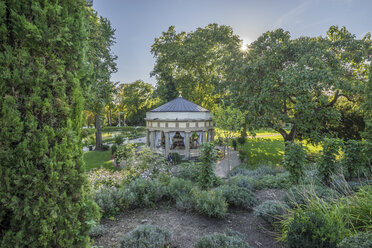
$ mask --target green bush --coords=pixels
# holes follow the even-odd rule
[[[172,201],[176,203],[176,208],[180,210],[190,210],[192,209],[194,205],[193,198],[191,194],[191,191],[193,187],[194,183],[192,181],[181,179],[183,178],[172,178],[167,186],[167,194],[170,199],[172,199]]]
[[[199,238],[194,246],[196,248],[250,248],[249,244],[245,242],[243,235],[237,232],[231,231],[232,230],[227,230],[225,234],[221,234],[215,233],[211,235],[207,235],[200,238]]]
[[[323,143],[323,147],[322,154],[320,160],[318,164],[318,170],[321,177],[325,184],[329,187],[330,183],[331,176],[337,172],[337,163],[336,156],[339,155],[339,151],[341,146],[341,141],[338,139],[325,139]]]
[[[115,144],[114,143],[111,147],[111,154],[114,155],[117,150],[117,145]]]
[[[251,177],[239,175],[231,178],[230,177],[229,183],[230,185],[234,185],[241,188],[247,189],[253,191],[257,189],[258,181],[255,179]]]
[[[291,144],[287,144],[285,148],[285,151],[283,165],[286,170],[290,172],[290,179],[293,184],[298,184],[301,179],[303,178],[304,174],[304,166],[306,157],[306,153],[301,143],[294,142]]]
[[[94,199],[97,204],[100,208],[103,216],[105,217],[109,217],[114,216],[120,213],[120,210],[125,208],[126,207],[125,198],[125,194],[121,189],[114,187],[110,187],[104,186],[94,192]]]
[[[176,178],[172,178],[166,188],[167,192],[167,194],[172,200],[176,201],[178,197],[179,197],[190,194],[194,184],[192,181],[183,179],[182,178],[178,178],[174,177]]]
[[[267,175],[263,177],[259,180],[257,180],[257,188],[264,189],[269,188],[282,189],[286,189],[290,188],[291,184],[291,182],[289,178],[289,173],[287,172],[282,172],[284,173],[279,173],[274,176],[272,175]]]
[[[239,187],[235,185],[223,185],[216,189],[221,191],[226,200],[230,207],[231,206],[243,209],[250,210],[257,204],[257,200],[253,193],[248,189]]]
[[[226,200],[223,196],[222,192],[209,190],[210,191],[201,191],[195,188],[193,188],[192,193],[191,191],[193,197],[195,206],[194,206],[196,211],[203,215],[210,217],[220,218],[224,218],[226,213],[228,204],[227,204]]]
[[[84,139],[91,135],[93,135],[96,131],[96,129],[94,128],[83,128],[81,132],[81,137]]]
[[[114,154],[114,158],[117,163],[121,163],[121,161],[124,161],[127,168],[129,168],[134,165],[135,155],[135,144],[125,144],[119,146]]]
[[[157,178],[152,179],[138,178],[131,182],[127,185],[124,191],[125,199],[128,204],[131,208],[144,207],[151,207],[155,206],[155,203],[159,201],[166,193],[166,189],[162,184]]]
[[[371,248],[372,246],[372,234],[371,232],[369,233],[358,233],[350,237],[348,237],[344,239],[338,244],[338,248]]]
[[[214,169],[215,163],[217,159],[217,156],[215,147],[213,143],[205,143],[201,145],[201,157],[200,155],[201,164],[199,172],[198,182],[199,186],[203,189],[208,189],[212,187],[214,183],[215,179]]]
[[[291,222],[289,223],[287,233],[287,246],[290,248],[310,248],[319,247],[336,248],[338,243],[342,240],[345,235],[346,231],[344,225],[341,220],[333,217],[332,213],[328,213],[324,210],[317,208],[312,207],[306,210],[297,209]]]
[[[171,233],[158,226],[148,225],[141,225],[134,230],[124,236],[120,242],[120,248],[166,248],[170,247],[171,241]]]
[[[118,135],[114,137],[114,140],[115,144],[119,146],[122,145],[123,141],[124,143],[124,137],[125,139],[124,135]]]
[[[233,149],[235,150],[233,151],[236,151],[238,143],[237,144],[237,139],[232,139],[231,141]]]
[[[262,203],[258,206],[254,208],[254,215],[260,217],[266,221],[271,224],[273,224],[279,220],[281,220],[280,216],[286,213],[287,212],[289,207],[284,203],[277,201],[271,200],[267,200]]]
[[[97,225],[93,226],[89,233],[89,236],[92,237],[98,237],[102,236],[107,233],[107,231],[103,225]]]
[[[348,140],[343,147],[344,157],[343,155],[342,163],[343,165],[346,170],[346,178],[356,177],[360,175],[364,168],[363,168],[366,163],[363,153],[363,143],[360,141],[352,140]]]
[[[345,197],[341,199],[339,203],[339,207],[343,209],[342,214],[344,220],[350,228],[354,230],[363,232],[367,231],[372,232],[372,186],[365,186],[360,188],[356,194],[349,197]]]
[[[170,153],[170,155],[174,165],[175,165],[179,164],[182,160],[181,156],[177,153],[175,151],[174,153]]]
[[[201,165],[200,163],[188,162],[184,162],[186,163],[182,163],[176,166],[176,170],[174,171],[178,171],[174,174],[178,177],[188,180],[195,181],[193,182],[197,181],[197,179],[199,175],[199,168]]]
[[[254,170],[249,170],[244,168],[238,167],[235,168],[231,171],[230,176],[234,176],[239,174],[257,179],[260,179],[267,175],[275,175],[278,173],[277,169],[276,169],[271,166],[263,165]]]
[[[309,205],[307,204],[316,198],[317,198],[321,199],[325,201],[331,201],[336,199],[340,197],[340,194],[336,191],[335,191],[330,188],[323,186],[310,184],[306,184],[304,185],[292,186],[287,192],[283,198],[284,202],[289,206],[293,208],[293,207],[297,207],[301,205]]]
[[[103,151],[108,151],[110,148],[110,146],[105,144],[104,143],[102,147]]]

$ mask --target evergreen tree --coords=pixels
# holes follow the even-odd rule
[[[86,25],[86,2],[82,0],[47,1],[39,0],[0,0],[0,147],[0,247],[89,247],[88,233],[93,219],[98,216],[97,207],[88,194],[89,187],[82,158],[81,137],[83,101],[80,85],[80,79],[86,72]]]

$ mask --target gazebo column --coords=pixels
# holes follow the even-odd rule
[[[210,132],[210,140],[211,138],[210,142],[213,142],[214,141],[214,137],[215,133],[214,135],[214,129],[211,129]]]
[[[201,136],[202,134],[201,140],[201,144],[204,144],[206,142],[205,139],[206,138],[205,131],[200,132],[202,133]]]
[[[185,148],[186,152],[185,155],[186,159],[189,159],[190,157],[190,132],[185,132]]]
[[[151,131],[150,134],[150,141],[151,139],[150,144],[151,149],[155,149],[155,131]]]
[[[208,142],[212,141],[210,139],[210,130],[207,130],[207,142]]]
[[[167,157],[170,151],[170,143],[169,136],[169,132],[164,132],[165,138],[165,156]]]
[[[148,129],[146,132],[146,145],[150,147],[150,132]]]

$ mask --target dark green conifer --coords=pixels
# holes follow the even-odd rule
[[[82,123],[82,96],[79,79],[85,74],[85,52],[87,48],[85,24],[87,13],[85,0],[49,0],[0,0],[0,247],[87,247],[89,243],[88,233],[91,221],[97,216],[97,209],[87,192],[89,188],[84,169],[80,135]]]

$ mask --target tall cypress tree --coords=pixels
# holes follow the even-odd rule
[[[31,0],[0,0],[0,247],[87,247],[89,243],[89,221],[97,217],[97,207],[88,195],[89,186],[86,178],[82,156],[80,133],[82,122],[82,94],[79,81],[86,71],[85,55],[87,47],[85,27],[86,13],[86,4],[84,0]]]

